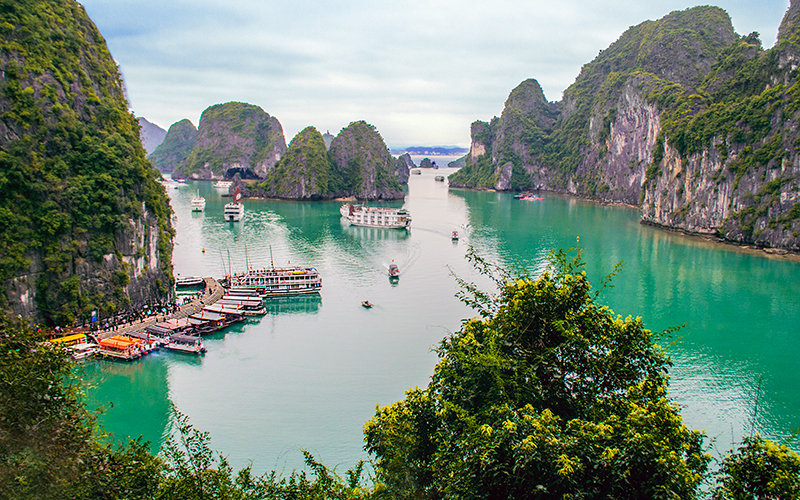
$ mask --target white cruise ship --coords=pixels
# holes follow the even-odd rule
[[[340,214],[351,224],[357,226],[396,229],[410,229],[411,217],[409,212],[402,208],[368,207],[360,204],[344,203],[340,209]]]
[[[191,200],[191,208],[192,212],[203,212],[205,208],[206,202],[205,198],[199,195],[199,191]]]
[[[235,274],[229,277],[229,286],[238,291],[245,289],[253,290],[266,297],[277,296],[316,293],[320,292],[322,284],[322,279],[318,271],[312,267],[293,266],[282,268],[251,269],[247,273]]]

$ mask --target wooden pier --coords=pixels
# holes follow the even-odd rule
[[[114,328],[100,330],[94,333],[98,339],[103,339],[118,335],[124,335],[130,332],[143,330],[148,326],[164,321],[171,318],[182,319],[199,312],[206,306],[214,303],[221,299],[224,294],[224,288],[212,277],[204,277],[205,287],[202,296],[198,298],[193,298],[191,302],[180,305],[178,309],[172,314],[166,314],[160,313],[147,316],[142,320],[138,320],[128,324],[120,325]]]

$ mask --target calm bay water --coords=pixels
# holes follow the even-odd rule
[[[490,289],[490,283],[473,270],[463,257],[469,244],[490,261],[537,270],[550,249],[580,247],[590,279],[596,284],[621,261],[624,269],[600,298],[620,315],[642,316],[647,327],[656,330],[687,324],[665,342],[673,359],[671,391],[688,427],[704,429],[721,452],[754,429],[774,439],[785,439],[800,426],[800,282],[800,264],[750,253],[639,225],[637,210],[603,206],[548,194],[545,201],[519,202],[509,194],[452,191],[433,177],[453,171],[438,170],[410,176],[407,200],[383,205],[409,208],[413,218],[411,232],[349,227],[341,224],[337,202],[310,203],[246,200],[245,220],[235,224],[222,221],[222,207],[228,200],[208,182],[168,190],[178,220],[174,264],[179,275],[222,276],[230,264],[234,271],[270,265],[299,264],[317,266],[323,277],[322,296],[287,298],[267,302],[268,315],[206,338],[208,352],[202,359],[163,351],[126,365],[102,360],[87,362],[84,369],[97,384],[90,394],[96,402],[111,402],[102,421],[115,436],[141,435],[158,446],[168,429],[170,403],[189,416],[196,428],[211,432],[212,446],[227,456],[237,469],[252,461],[255,471],[301,468],[303,448],[327,465],[344,470],[364,458],[362,426],[374,413],[376,404],[385,405],[402,398],[406,389],[426,385],[438,358],[431,349],[474,313],[454,297],[458,289],[451,272]],[[189,201],[197,189],[207,200],[205,214],[190,214]],[[393,260],[401,270],[400,283],[390,284],[385,270]],[[366,298],[376,305],[368,311],[359,305]],[[449,238],[454,229],[462,235],[457,243]]]

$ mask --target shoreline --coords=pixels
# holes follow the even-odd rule
[[[800,262],[800,253],[787,248],[775,247],[761,247],[751,244],[739,242],[722,238],[713,234],[694,232],[679,228],[646,221],[640,219],[639,224],[653,227],[669,233],[673,233],[741,250],[751,254],[765,256],[771,258],[779,258],[796,262]],[[592,197],[579,195],[573,193],[543,189],[531,191],[532,192],[554,194],[605,206],[612,206],[640,210],[639,206],[627,203],[600,199]],[[512,191],[500,191],[493,189],[480,188],[450,187],[452,189],[462,189],[468,191],[506,193],[511,195]]]

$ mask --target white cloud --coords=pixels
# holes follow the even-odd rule
[[[500,113],[509,92],[524,79],[537,78],[549,100],[560,100],[563,90],[574,81],[581,68],[631,26],[692,6],[672,0],[657,3],[614,0],[549,2],[500,0],[493,2],[433,0],[400,2],[356,0],[324,2],[314,0],[225,2],[218,0],[185,0],[169,2],[146,0],[87,0],[82,3],[104,36],[123,72],[133,111],[164,127],[186,117],[196,124],[207,106],[234,100],[256,104],[281,121],[288,141],[308,124],[335,133],[352,121],[363,119],[376,126],[388,144],[469,145],[469,124],[476,119],[487,120]],[[726,0],[718,4],[730,14],[736,30],[741,34],[759,31],[766,46],[771,46],[789,0]]]

